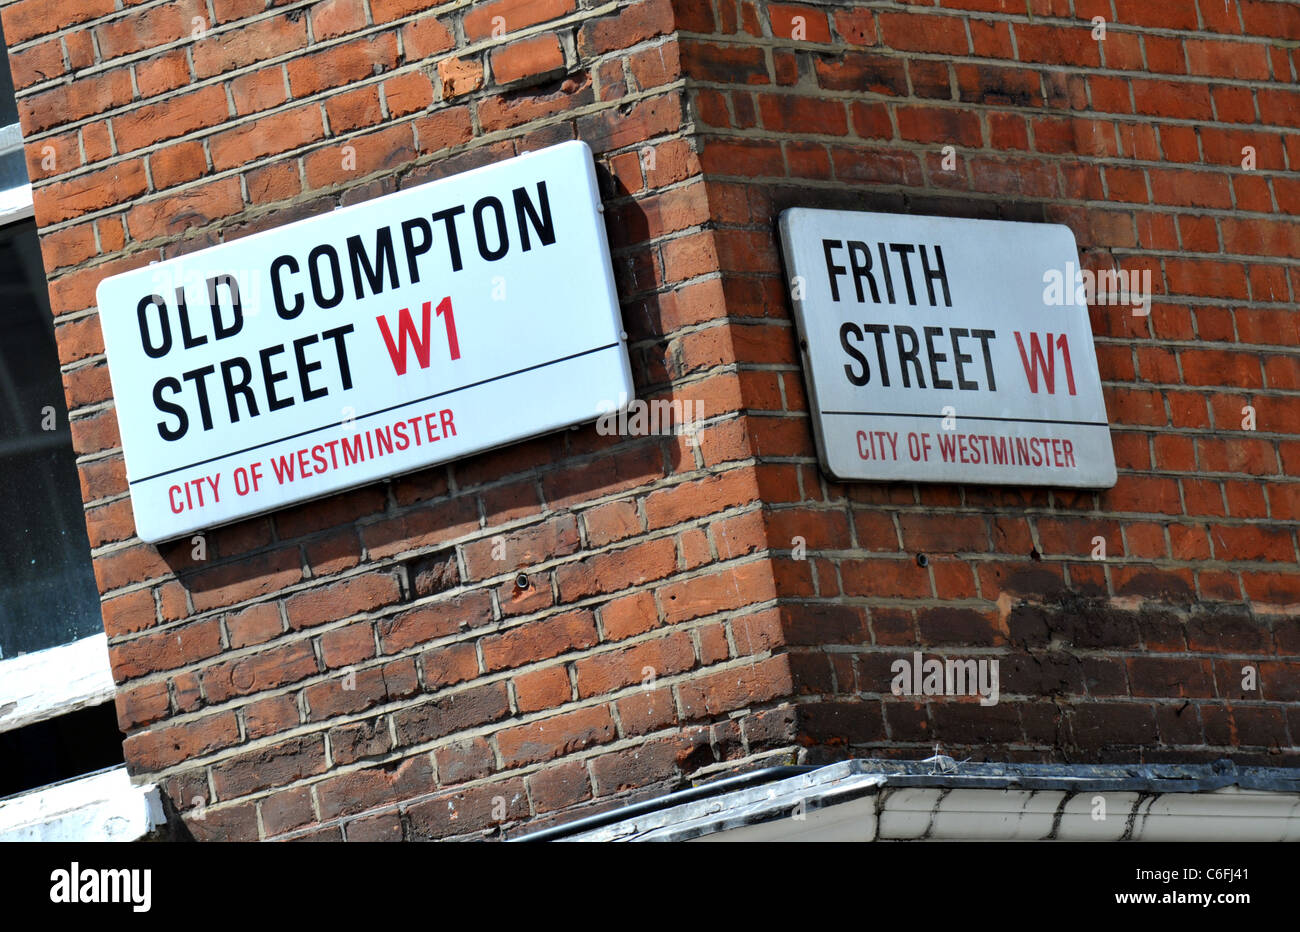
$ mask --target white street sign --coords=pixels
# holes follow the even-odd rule
[[[147,542],[171,538],[594,419],[634,393],[591,154],[584,142],[569,142],[106,279],[97,296],[138,535]]]
[[[1088,314],[1092,278],[1078,273],[1078,253],[1071,230],[1059,225],[794,208],[780,215],[780,234],[799,333],[819,456],[826,471],[837,480],[890,480],[1108,488],[1116,483],[1116,471]]]

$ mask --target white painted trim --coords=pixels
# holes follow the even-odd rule
[[[0,732],[22,727],[76,710],[101,704],[113,700],[116,690],[109,663],[106,635],[101,633],[66,644],[0,661]]]
[[[116,767],[0,800],[0,842],[27,841],[84,842],[134,841],[163,823],[164,819],[159,793],[155,785],[133,786],[124,764]]]
[[[22,152],[24,144],[20,123],[16,122],[0,126],[0,157],[16,152]]]
[[[901,787],[883,795],[862,797],[845,803],[807,811],[803,819],[786,817],[706,834],[692,840],[704,842],[766,841],[1039,841],[1050,835],[1057,841],[1115,841],[1125,837],[1133,841],[1234,841],[1275,842],[1300,840],[1300,794],[1225,787],[1209,792],[1142,795],[1130,792],[1078,793],[1067,801],[1064,791],[1027,791],[1004,789],[945,789],[929,787]],[[1094,819],[1094,797],[1106,799],[1106,819]]]
[[[851,760],[823,766],[788,777],[642,812],[608,823],[598,815],[590,828],[558,836],[566,841],[1091,841],[1300,841],[1300,781],[1284,768],[1237,768],[1233,765],[1058,765],[979,763],[960,773],[963,765],[937,753],[933,758],[912,762]]]
[[[34,206],[31,184],[24,184],[0,191],[0,225],[8,224],[29,218],[34,216]]]

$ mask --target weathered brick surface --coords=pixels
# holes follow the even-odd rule
[[[1122,4],[1101,42],[1091,34],[1090,14],[1039,10],[1033,20],[1003,5],[941,7],[819,4],[766,6],[770,56],[754,56],[754,42],[720,17],[711,36],[692,39],[682,67],[698,78],[699,147],[719,236],[766,232],[780,208],[799,205],[1062,222],[1074,231],[1086,267],[1150,268],[1157,296],[1149,318],[1099,306],[1091,315],[1121,478],[1112,491],[1080,494],[1010,489],[843,485],[801,468],[763,519],[769,548],[789,552],[800,537],[810,571],[775,572],[798,691],[821,696],[802,719],[803,739],[821,754],[919,755],[937,741],[962,753],[995,759],[1160,760],[1229,756],[1256,763],[1300,763],[1293,736],[1266,685],[1242,692],[1245,670],[1267,673],[1278,691],[1293,647],[1279,638],[1296,612],[1296,522],[1286,503],[1296,472],[1283,458],[1293,444],[1292,382],[1282,375],[1296,368],[1294,208],[1280,199],[1300,166],[1285,141],[1297,118],[1255,108],[1293,83],[1300,18],[1285,4],[1251,4],[1277,13],[1284,34],[1241,26],[1233,2],[1224,17]],[[1000,659],[1004,694],[995,708],[892,695],[890,663],[916,651]],[[781,342],[791,325],[778,262],[758,248],[719,253],[726,289],[759,296],[755,323]],[[781,396],[754,379],[742,382],[745,407],[777,415],[807,412],[803,396]],[[1230,702],[1256,725],[1250,729],[1202,728]],[[798,374],[798,369],[739,354],[740,371]],[[771,463],[816,462],[803,451],[773,445]],[[1249,323],[1272,314],[1281,328],[1270,336]],[[938,150],[953,145],[956,166],[946,171]],[[1255,430],[1242,430],[1245,404],[1256,412]],[[1097,537],[1106,542],[1105,559],[1093,559]]]
[[[1296,6],[1270,0],[1153,4],[634,0],[613,11],[588,0],[504,0],[460,6],[423,0],[319,1],[290,12],[247,2],[124,5],[86,1],[53,15],[37,0],[3,6],[87,516],[132,771],[159,780],[200,838],[324,837],[357,840],[465,836],[570,818],[614,796],[633,798],[728,768],[856,754],[926,757],[936,741],[960,756],[1020,760],[1206,760],[1296,765],[1295,685],[1300,662],[1296,529],[1300,506],[1300,333],[1295,324],[1300,197]],[[695,436],[601,437],[589,425],[208,533],[203,561],[184,542],[154,548],[135,539],[93,298],[99,280],[127,269],[574,137],[594,148],[638,394],[701,403],[705,420]],[[978,487],[837,484],[819,473],[773,224],[793,204],[1060,222],[1073,229],[1087,267],[1150,268],[1157,292],[1149,318],[1094,307],[1091,316],[1121,478],[1105,493]],[[890,662],[914,653],[999,659],[1004,676],[999,706],[891,694]],[[1094,5],[1110,20],[1104,42],[1091,37]],[[1242,406],[1254,406],[1255,431],[1242,430]]]

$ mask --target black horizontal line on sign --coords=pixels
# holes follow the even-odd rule
[[[1067,425],[1109,427],[1108,423],[1050,419],[1014,418],[955,414],[951,417],[960,420],[972,420],[1019,423],[1056,424]],[[934,418],[943,419],[949,416],[941,413],[920,413],[869,411],[851,411],[829,410],[820,412],[825,415]]]
[[[616,347],[621,344],[615,342],[478,381],[379,409],[354,418],[353,423],[408,406],[417,404],[462,391]],[[274,444],[341,426],[342,422],[333,421],[327,424],[270,440],[241,449],[227,452],[202,460],[176,467],[142,478],[129,480],[130,485],[141,483],[230,457],[253,451]],[[593,417],[598,415],[593,411]]]

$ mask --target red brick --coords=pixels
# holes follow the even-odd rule
[[[477,650],[473,643],[467,642],[436,647],[424,652],[419,659],[423,670],[425,690],[435,691],[454,684],[474,679],[480,672]]]
[[[124,634],[137,632],[153,626],[156,622],[156,610],[152,591],[146,588],[101,601],[101,610],[105,631],[111,639]]]
[[[683,483],[651,493],[644,500],[643,507],[646,515],[648,528],[652,530],[707,516],[733,507],[749,504],[757,500],[757,492],[751,475],[743,469],[725,471],[701,480]]]
[[[44,226],[127,201],[144,193],[147,187],[143,159],[131,159],[100,170],[87,173],[66,181],[57,181],[40,188],[34,193],[35,213],[38,224]]]
[[[289,87],[293,96],[299,98],[365,78],[392,69],[397,63],[397,45],[394,33],[380,33],[375,36],[333,46],[321,51],[293,59],[288,64]]]
[[[455,42],[449,30],[439,21],[430,14],[403,25],[401,33],[405,57],[408,62],[412,62],[427,59],[439,53],[447,51],[455,47]]]
[[[511,85],[529,81],[537,83],[563,72],[565,65],[564,54],[555,35],[546,35],[515,43],[493,51],[491,57],[492,75],[497,85]]]
[[[440,747],[435,752],[440,786],[447,786],[484,777],[490,774],[495,768],[495,755],[490,745],[482,738],[473,738]]]
[[[399,745],[404,746],[437,739],[455,733],[501,720],[511,713],[505,683],[499,681],[441,694],[436,698],[398,712],[392,716]]]
[[[572,515],[560,515],[548,520],[505,534],[494,535],[462,546],[468,578],[475,579],[527,570],[533,565],[576,552],[580,544],[576,518]]]
[[[245,73],[229,79],[230,96],[233,101],[236,114],[241,116],[259,112],[279,105],[285,102],[288,98],[280,65]]]
[[[1021,61],[1071,65],[1095,68],[1100,65],[1100,43],[1092,38],[1090,24],[1080,24],[1071,28],[1054,25],[1032,25],[1016,23],[1013,28]]]
[[[382,86],[386,103],[390,116],[394,118],[425,110],[430,106],[433,100],[433,86],[428,76],[422,70],[395,76],[385,81]]]
[[[390,703],[415,695],[420,688],[416,666],[412,657],[398,659],[378,667],[371,667],[358,671],[347,669],[336,671],[328,679],[303,689],[309,721],[320,721],[343,715],[354,715],[378,705]]]
[[[115,704],[120,729],[125,733],[135,730],[141,726],[152,724],[167,716],[170,706],[169,690],[165,679],[128,688],[118,687],[115,697]]]
[[[382,648],[385,653],[395,653],[436,638],[453,634],[465,628],[480,627],[492,620],[491,598],[486,591],[472,591],[450,598],[442,599],[381,620],[378,629]]]
[[[847,117],[843,104],[838,101],[823,101],[790,95],[765,95],[759,95],[759,109],[764,127],[776,132],[810,134],[843,135],[847,133]]]
[[[45,233],[41,239],[41,248],[47,270],[52,270],[80,263],[98,253],[98,247],[90,224],[82,224],[52,233]]]
[[[276,155],[304,145],[322,137],[324,130],[319,105],[309,104],[262,118],[254,123],[218,133],[209,139],[209,148],[213,164],[218,171],[243,165],[268,155]]]
[[[857,9],[837,10],[832,14],[836,32],[849,44],[857,46],[868,46],[876,44],[877,40],[874,16],[870,11]]]
[[[323,737],[317,735],[295,737],[269,747],[260,748],[226,759],[212,768],[212,780],[220,798],[230,798],[289,783],[324,772],[326,767]]]
[[[378,86],[370,85],[349,91],[335,93],[325,102],[325,109],[329,122],[330,130],[333,135],[340,135],[356,129],[377,124],[381,121],[382,117]]]
[[[620,721],[625,737],[644,734],[659,730],[675,723],[676,719],[675,708],[671,690],[667,688],[652,688],[648,687],[618,699],[617,706]]]
[[[636,52],[629,56],[628,66],[637,86],[643,90],[662,86],[677,81],[682,72],[680,56],[680,46],[674,42]],[[615,78],[622,80],[621,63],[614,62],[609,64],[620,65]]]
[[[361,30],[366,24],[365,9],[351,0],[324,0],[310,7],[311,33],[317,42],[340,37]],[[380,12],[375,11],[376,4],[371,4],[376,23],[386,21],[380,18]],[[380,11],[387,12],[392,8],[388,6],[380,6]]]
[[[438,153],[465,143],[472,137],[473,133],[468,107],[455,107],[448,109],[441,109],[415,120],[414,124],[417,149],[422,153]]]
[[[901,51],[916,51],[930,53],[965,55],[969,51],[964,23],[961,18],[953,16],[922,15],[913,13],[878,13],[877,18],[886,46]]]
[[[495,828],[504,822],[517,823],[528,818],[528,800],[523,779],[515,778],[444,793],[413,805],[405,810],[409,833],[415,838],[437,838],[449,835],[477,834],[481,838],[484,831]]]
[[[579,609],[531,622],[509,629],[502,633],[483,638],[481,644],[484,665],[488,672],[511,668],[561,655],[569,651],[590,648],[598,642],[593,614],[587,609]]]
[[[205,174],[207,170],[207,157],[202,143],[195,141],[183,141],[166,147],[149,155],[150,172],[155,190],[160,190],[191,181]]]
[[[94,115],[129,102],[133,95],[130,71],[126,68],[118,68],[98,74],[93,82],[84,80],[62,85],[25,97],[18,101],[18,111],[25,136],[71,121]]]
[[[792,688],[790,668],[786,656],[776,656],[755,663],[733,667],[693,678],[677,686],[681,708],[687,721],[710,717],[754,705],[760,705],[780,696],[789,695]]]
[[[290,627],[295,630],[314,626],[362,612],[373,611],[396,602],[401,598],[401,585],[392,574],[371,572],[325,587],[306,590],[287,599],[284,603]]]
[[[598,547],[630,537],[640,532],[644,528],[635,502],[626,500],[607,503],[588,510],[583,513],[583,520],[588,546]]]
[[[614,724],[608,708],[603,705],[565,713],[525,725],[503,730],[497,734],[497,745],[507,767],[515,767],[568,755],[592,746],[611,741],[616,737]]]
[[[62,46],[58,39],[50,39],[17,52],[11,52],[8,57],[14,88],[20,90],[36,83],[58,77],[65,72]]]
[[[613,641],[620,640],[640,634],[659,626],[660,622],[653,595],[646,591],[612,600],[601,607],[601,622],[604,635],[607,640]]]
[[[662,586],[658,592],[666,622],[671,623],[730,610],[775,598],[776,593],[771,576],[770,565],[764,560],[724,569],[712,574]]]
[[[601,54],[620,49],[627,49],[638,43],[669,33],[674,29],[676,17],[673,5],[669,0],[643,0],[625,5],[613,14],[584,23],[579,31],[578,40],[579,50],[585,54]],[[552,19],[558,9],[565,8],[572,9],[572,0],[523,0],[520,6],[545,7],[552,11]],[[466,16],[466,29],[469,33],[471,17]],[[511,18],[508,29],[519,28]],[[488,11],[496,5],[488,5]]]
[[[240,211],[243,206],[243,197],[238,178],[228,177],[216,181],[190,188],[166,198],[143,202],[129,211],[126,218],[127,227],[135,241],[144,242],[162,235],[175,235],[186,230],[202,227]]]
[[[572,761],[541,770],[528,778],[528,785],[535,812],[540,813],[563,809],[573,806],[591,797],[591,784],[586,765],[580,761]]]
[[[96,453],[121,445],[115,412],[105,411],[101,413],[70,420],[69,424],[74,452],[82,455]]]
[[[1119,22],[1127,24],[1194,31],[1198,28],[1197,12],[1194,4],[1190,3],[1166,6],[1153,6],[1140,0],[1115,0],[1115,12]]]
[[[335,669],[357,663],[375,656],[375,638],[373,626],[368,622],[355,622],[342,628],[334,629],[322,634],[319,640],[322,660],[327,668]]]
[[[3,14],[4,33],[10,46],[29,41],[38,36],[46,34],[80,23],[110,14],[117,8],[113,0],[87,0],[61,12],[58,17],[52,17],[47,5],[40,0],[20,0],[5,7]]]
[[[662,578],[672,573],[676,567],[676,549],[672,538],[662,538],[593,556],[577,562],[562,565],[556,571],[562,600],[571,600],[604,592],[617,592],[626,588]]]
[[[243,559],[238,562],[198,572],[186,580],[196,609],[200,611],[236,603],[279,591],[303,578],[297,548],[282,548]]]
[[[522,714],[558,707],[571,700],[572,688],[568,671],[565,666],[553,666],[517,675],[514,680],[514,687],[518,710]]]
[[[237,695],[247,695],[296,681],[316,673],[317,663],[310,644],[304,640],[261,651],[239,659],[225,661],[209,667],[202,674],[204,690],[210,702],[220,702]]]
[[[224,622],[230,647],[234,649],[265,642],[279,636],[284,631],[278,607],[275,603],[263,603],[225,616]]]
[[[317,188],[366,176],[381,168],[414,158],[415,150],[410,123],[391,126],[357,137],[350,138],[340,145],[317,149],[303,159],[308,187]]]
[[[257,205],[285,200],[300,193],[301,187],[297,162],[288,161],[269,164],[256,169],[245,176],[250,202]]]
[[[830,43],[831,38],[825,12],[814,7],[783,4],[773,4],[768,7],[768,13],[772,34],[775,38],[820,43]]]
[[[583,699],[616,691],[637,683],[653,683],[655,679],[683,672],[693,667],[696,661],[693,643],[687,633],[679,631],[622,649],[604,652],[577,661],[575,665],[579,698]]]
[[[178,763],[196,758],[233,745],[239,741],[239,727],[233,712],[224,712],[172,726],[160,726],[130,735],[124,742],[124,752],[135,765],[149,770],[158,771]]]
[[[255,700],[242,708],[246,737],[251,741],[287,730],[300,724],[300,716],[296,699],[293,695],[282,694]]]

